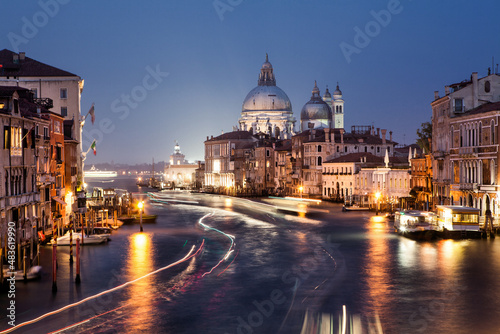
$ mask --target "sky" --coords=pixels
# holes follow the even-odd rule
[[[298,131],[301,109],[310,98],[315,79],[323,96],[326,85],[333,91],[338,81],[345,101],[345,127],[348,132],[353,125],[368,125],[393,131],[393,139],[400,144],[413,144],[420,124],[431,120],[431,103],[437,90],[443,95],[445,85],[469,79],[472,72],[478,72],[479,77],[487,76],[488,67],[500,62],[500,2],[493,0],[474,1],[466,0],[262,0],[103,1],[51,0],[4,2],[0,38],[0,49],[26,52],[26,56],[78,75],[85,81],[81,103],[84,115],[95,102],[96,123],[86,122],[83,132],[83,145],[89,147],[92,138],[97,139],[97,155],[87,158],[86,164],[109,162],[133,164],[154,161],[167,161],[177,140],[188,161],[203,160],[205,137],[231,131],[238,123],[244,98],[255,85],[267,52],[273,66],[277,84],[290,97]],[[28,33],[27,27],[31,24],[37,29]]]

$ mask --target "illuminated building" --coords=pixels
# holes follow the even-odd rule
[[[180,147],[177,141],[174,149],[174,153],[170,155],[169,164],[165,167],[164,171],[165,181],[169,182],[173,182],[173,186],[178,187],[192,187],[196,182],[196,170],[200,167],[195,163],[190,163],[185,159],[185,155],[181,153]]]
[[[473,72],[469,80],[446,86],[444,97],[439,97],[439,92],[435,91],[435,100],[431,103],[432,111],[432,160],[433,182],[433,199],[434,205],[463,205],[481,209],[482,215],[489,209],[498,216],[498,199],[497,192],[500,191],[498,184],[499,176],[498,162],[499,156],[498,144],[500,113],[500,74],[489,74],[482,78],[478,78],[477,72]]]

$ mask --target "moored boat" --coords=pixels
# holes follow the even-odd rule
[[[41,277],[41,273],[42,267],[40,266],[33,266],[27,270],[26,276],[26,280],[35,280],[40,278]],[[14,273],[14,277],[16,281],[20,281],[25,279],[23,270],[19,270],[12,272],[11,272],[7,269],[3,268],[3,275],[4,279],[9,279],[7,278],[12,277],[12,273]]]
[[[98,234],[86,235],[84,234],[83,240],[83,244],[99,244],[104,242],[108,240],[109,235],[105,234]],[[70,233],[68,230],[65,235],[58,237],[55,241],[54,237],[51,241],[51,245],[55,243],[59,246],[70,246]],[[73,232],[72,240],[72,244],[76,246],[76,239],[81,239],[82,236],[81,233]]]
[[[437,236],[441,238],[461,239],[476,238],[481,238],[483,231],[481,231],[479,224],[479,219],[480,209],[462,206],[451,206],[439,205],[436,207],[437,211]]]
[[[434,214],[431,212],[412,210],[408,210],[406,211],[396,211],[394,217],[394,226],[397,233],[408,238],[418,240],[430,240],[436,238],[437,234],[436,227],[433,223]]]

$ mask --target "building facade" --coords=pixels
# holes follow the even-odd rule
[[[491,74],[482,78],[478,78],[478,73],[473,72],[470,79],[445,87],[445,96],[439,98],[439,93],[435,91],[435,100],[431,103],[432,111],[432,138],[433,204],[460,204],[480,208],[483,212],[488,208],[494,207],[494,203],[498,160],[497,154],[498,122],[496,115],[500,98],[500,74]]]

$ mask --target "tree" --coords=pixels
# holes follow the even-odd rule
[[[423,150],[424,154],[426,154],[430,152],[430,142],[432,138],[432,123],[428,122],[425,122],[421,124],[421,128],[417,130],[417,145]]]

